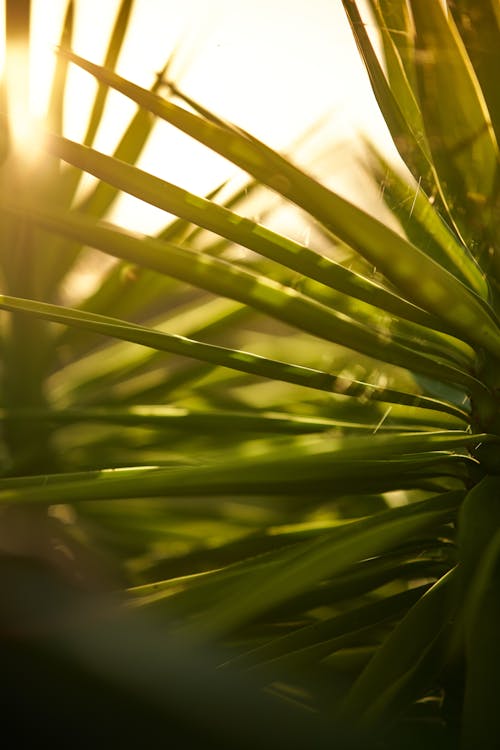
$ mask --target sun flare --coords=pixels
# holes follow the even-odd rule
[[[370,136],[381,142],[386,138],[385,128],[374,105],[369,112],[366,103],[371,96],[340,9],[326,0],[317,0],[306,13],[295,5],[291,12],[284,0],[265,2],[266,26],[261,25],[263,0],[238,4],[237,11],[229,0],[213,0],[209,14],[203,0],[186,0],[180,8],[170,1],[136,0],[132,13],[133,19],[117,64],[117,73],[147,88],[172,55],[169,76],[191,97],[279,149],[289,150],[312,124],[323,118],[328,127],[322,137],[352,140],[367,121],[370,125]],[[17,152],[32,162],[40,153],[41,135],[47,127],[46,114],[67,0],[32,0],[29,55],[21,49],[9,51],[8,77],[10,126]],[[236,172],[227,162],[162,123],[155,126],[152,136],[139,161],[141,167],[191,191],[205,194]],[[107,33],[112,26],[120,3],[89,0],[75,3],[72,48],[82,57],[103,64]],[[95,80],[74,66],[69,67],[65,96],[64,135],[75,140],[83,139],[96,90]],[[110,91],[102,120],[93,145],[100,151],[111,154],[135,109],[132,104],[120,95]],[[123,195],[110,214],[136,231],[153,231],[165,222],[164,212]],[[324,94],[326,80],[316,72],[333,69],[332,38],[345,52],[345,75],[335,82],[335,96],[329,98],[327,112]],[[0,39],[5,39],[5,0],[0,0]],[[345,179],[346,166],[340,157],[337,169],[339,183]],[[276,57],[276,39],[280,37],[280,55]],[[0,60],[5,59],[5,45],[3,41]],[[307,43],[314,36],[314,47]]]
[[[36,93],[47,87],[44,80],[46,69],[33,54],[29,29],[19,29],[17,34],[10,34],[8,41],[6,39],[6,21],[5,4],[3,1],[0,5],[0,74],[5,84],[6,100],[5,104],[9,135],[17,163],[24,162],[32,164],[40,157],[43,137],[43,122],[45,114],[37,102]]]

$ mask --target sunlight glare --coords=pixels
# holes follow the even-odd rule
[[[28,40],[16,38],[6,40],[5,19],[5,2],[1,2],[0,15],[1,21],[0,36],[2,40],[1,51],[1,75],[6,79],[7,101],[7,113],[13,150],[16,156],[17,163],[23,163],[32,166],[41,155],[42,135],[42,115],[33,108],[32,101],[33,81],[32,70],[34,61],[31,48]]]
[[[5,70],[5,38],[6,33],[5,24],[5,0],[0,0],[0,77],[3,78]]]
[[[30,102],[28,81],[29,61],[27,60],[26,49],[20,45],[9,48],[8,65],[6,73],[7,79],[8,112],[13,148],[16,154],[16,158],[21,159],[25,162],[31,164],[39,158],[42,144],[42,132],[41,125],[43,121],[35,116]]]
[[[322,138],[322,145],[326,140],[352,142],[369,124],[370,138],[387,146],[386,129],[374,103],[369,84],[361,66],[340,4],[325,0],[315,0],[306,6],[297,0],[241,0],[236,6],[232,0],[213,0],[209,11],[203,0],[186,0],[180,5],[171,0],[136,0],[125,42],[116,72],[147,89],[175,49],[169,76],[188,95],[277,149],[286,151],[314,122],[328,117],[328,127]],[[66,0],[32,0],[29,105],[22,94],[25,63],[19,60],[9,78],[13,131],[19,153],[34,157],[43,129],[63,18],[67,4]],[[157,123],[137,166],[195,193],[205,194],[237,171],[229,163],[165,123]],[[86,0],[75,4],[73,49],[82,56],[101,65],[119,1]],[[64,118],[64,134],[77,142],[83,137],[97,86],[91,76],[69,65]],[[93,146],[99,151],[112,153],[136,106],[112,90]],[[169,217],[164,212],[123,195],[114,207],[110,218],[135,231],[155,232]],[[352,179],[352,164],[335,160],[333,180]]]

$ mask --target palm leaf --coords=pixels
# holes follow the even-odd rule
[[[114,72],[133,16],[133,2],[121,1],[101,66],[71,52],[74,5],[68,1],[51,95],[43,157],[29,173],[14,140],[8,111],[3,115],[0,178],[2,353],[0,408],[3,469],[0,481],[2,571],[2,639],[16,632],[16,647],[43,648],[57,664],[83,658],[108,707],[118,678],[140,685],[140,704],[172,712],[172,690],[152,667],[166,642],[184,642],[209,659],[205,686],[234,685],[236,698],[212,706],[211,728],[217,740],[246,748],[241,721],[233,732],[212,729],[265,691],[291,710],[270,721],[272,738],[303,746],[330,747],[337,731],[365,747],[452,746],[463,729],[463,748],[498,746],[494,685],[498,674],[496,586],[498,582],[498,364],[500,340],[497,244],[499,103],[495,78],[499,15],[494,4],[370,1],[369,9],[380,44],[371,36],[361,3],[343,2],[356,44],[400,158],[397,164],[366,143],[365,179],[375,181],[393,221],[389,227],[377,205],[370,214],[295,163],[296,154],[282,155],[196,99],[163,68],[148,91]],[[137,163],[157,120],[164,120],[245,172],[245,182],[223,184],[201,197],[140,168]],[[99,84],[82,144],[64,135],[63,112],[70,63],[88,71]],[[155,236],[137,235],[107,220],[114,203],[126,194],[167,212],[164,226]],[[110,156],[92,148],[110,91],[121,92],[137,109]],[[7,2],[8,66],[15,37],[27,35],[30,3]],[[73,594],[73,582],[120,597],[110,626],[102,624],[100,604]],[[298,209],[312,239],[304,243],[276,228],[277,211]],[[90,258],[97,264],[90,292],[67,290]],[[82,176],[96,178],[83,200],[76,192]],[[42,621],[28,615],[31,600],[46,605]],[[179,673],[194,666],[186,654],[178,652]],[[87,607],[98,624],[89,630],[80,613]],[[249,729],[250,745],[267,746],[260,733]],[[46,567],[72,583],[62,588]]]

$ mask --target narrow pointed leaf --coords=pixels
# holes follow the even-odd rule
[[[365,383],[326,372],[266,358],[250,353],[208,344],[130,324],[123,321],[50,304],[13,298],[2,295],[0,299],[0,308],[8,310],[29,313],[38,317],[55,322],[75,326],[104,335],[122,339],[161,351],[166,351],[249,373],[296,384],[319,390],[357,396],[367,395],[376,400],[388,401],[444,411],[462,418],[466,417],[465,413],[452,405],[442,403],[437,400]]]
[[[414,35],[412,21],[407,3],[395,3],[391,0],[370,0],[370,5],[373,10],[374,14],[379,13],[377,19],[382,18],[385,31],[389,34],[393,44],[396,49],[406,74],[407,79],[413,91],[416,91],[415,51],[413,40]],[[384,49],[386,37],[384,32]],[[391,76],[389,69],[389,81]]]
[[[133,5],[133,0],[121,0],[114,27],[111,34],[105,59],[104,67],[114,70],[119,56],[128,27],[129,20]],[[85,145],[92,145],[103,114],[108,93],[108,87],[99,84],[88,126],[84,141]]]
[[[203,621],[198,623],[198,628],[203,632],[214,635],[234,629],[247,620],[308,588],[311,584],[341,572],[357,560],[377,554],[383,550],[387,550],[409,537],[434,525],[438,525],[450,517],[463,495],[451,493],[419,504],[378,514],[374,517],[354,522],[332,532],[321,539],[304,545],[298,550],[292,550],[282,558],[278,566],[270,570],[257,571],[246,580],[238,581],[238,590],[228,591],[226,600],[203,615]]]
[[[495,73],[500,63],[500,18],[495,0],[486,0],[480,3],[469,0],[458,0],[451,4],[449,9],[453,16],[480,85],[491,119],[497,142],[500,140],[500,101],[498,95],[497,79]]]
[[[499,152],[486,104],[468,55],[451,16],[446,16],[442,4],[438,2],[423,6],[422,2],[412,0],[411,7],[416,29],[417,71],[419,82],[421,103],[427,136],[441,181],[445,187],[454,216],[461,227],[467,224],[469,237],[473,226],[481,233],[481,225],[489,224],[489,210],[498,170]]]
[[[309,212],[340,238],[372,262],[416,304],[441,318],[467,340],[483,346],[495,356],[500,356],[500,333],[490,310],[484,303],[456,279],[410,243],[406,242],[390,229],[316,181],[270,149],[235,133],[229,138],[226,131],[207,121],[202,121],[196,116],[124,80],[110,72],[89,63],[71,53],[64,52],[75,62],[152,112],[165,119],[220,153]],[[414,284],[416,275],[427,280],[422,284]]]
[[[391,686],[417,665],[422,655],[449,624],[456,606],[456,600],[453,594],[457,573],[453,570],[448,573],[429,590],[410,611],[375,654],[357,680],[346,697],[341,709],[341,719],[347,723],[355,719],[369,724],[370,709],[376,704],[384,690],[391,690]]]
[[[390,85],[374,50],[355,2],[351,0],[343,0],[343,5],[349,21],[360,55],[364,61],[377,102],[386,122],[396,147],[416,179],[421,178],[430,194],[435,194],[439,188],[434,172],[431,154],[424,133],[422,119],[413,91],[408,82],[404,68],[395,55],[391,45],[391,39],[384,30],[382,34],[386,47],[386,55],[388,44],[392,53],[390,58],[392,77],[391,84],[395,83],[394,78],[397,74],[397,88]]]
[[[437,262],[471,287],[478,294],[487,300],[491,296],[486,276],[470,251],[458,236],[448,227],[433,204],[425,194],[420,185],[410,186],[382,157],[372,150],[376,161],[375,173],[383,186],[383,197],[388,206],[401,223],[409,240]]]
[[[79,210],[100,217],[109,203],[105,196],[115,195],[121,189],[166,211],[214,232],[227,239],[250,249],[312,279],[421,324],[446,330],[446,325],[437,318],[366,278],[345,268],[331,259],[211,201],[207,200],[118,161],[120,153],[115,153],[115,159],[87,149],[69,140],[52,138],[49,148],[60,157],[104,180]]]
[[[67,77],[68,61],[58,55],[56,61],[56,65],[52,85],[47,117],[52,132],[62,134],[63,130],[64,99]],[[63,25],[60,43],[61,47],[66,47],[71,46],[74,18],[74,1],[70,0],[67,7]]]
[[[67,236],[121,258],[136,262],[221,295],[238,300],[293,326],[331,342],[361,351],[369,356],[411,369],[439,380],[445,380],[477,394],[480,399],[488,398],[488,393],[479,381],[457,368],[423,355],[409,348],[388,340],[382,330],[375,338],[373,330],[344,315],[322,305],[291,288],[219,259],[148,238],[140,239],[127,232],[102,223],[96,223],[84,216],[30,206],[22,208],[23,216],[28,212],[30,219],[47,229]],[[12,206],[12,210],[21,211],[19,207]]]

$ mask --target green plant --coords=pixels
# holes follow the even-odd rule
[[[86,696],[84,676],[74,677],[75,654],[85,654],[106,708],[98,720],[115,729],[120,722],[111,706],[125,704],[146,731],[182,705],[181,733],[194,721],[209,732],[200,746],[275,744],[268,732],[280,731],[290,746],[328,747],[336,731],[364,747],[497,747],[500,737],[496,705],[498,693],[499,469],[498,361],[500,354],[498,231],[498,151],[500,104],[496,81],[500,12],[497,3],[371,0],[370,8],[382,44],[383,65],[376,55],[354,1],[343,2],[379,104],[402,160],[396,168],[368,145],[368,166],[402,231],[395,231],[350,203],[244,131],[212,114],[160,77],[148,92],[112,72],[132,4],[123,0],[104,67],[71,53],[72,2],[68,8],[51,103],[51,130],[40,165],[29,173],[11,146],[8,119],[2,119],[2,310],[4,477],[0,481],[5,617],[14,647],[13,672],[25,657],[23,634],[35,622],[27,647],[56,671],[60,701],[67,681]],[[222,189],[203,199],[134,167],[155,118],[162,118],[236,164],[250,176],[246,188],[226,199]],[[82,145],[61,135],[61,116],[67,65],[85,69],[101,83],[87,135]],[[269,190],[308,213],[321,253],[245,217],[250,200],[272,205]],[[110,208],[122,190],[179,217],[155,237],[139,237],[105,221]],[[109,87],[135,101],[139,108],[112,157],[91,149]],[[63,283],[88,247],[116,259],[94,293],[72,308],[62,304]],[[98,613],[96,588],[122,593],[113,616],[81,617],[81,596]],[[83,173],[99,179],[84,199],[74,200]],[[53,625],[53,612],[74,611],[72,623]],[[6,2],[13,23],[20,5]],[[251,251],[232,260],[235,245]],[[49,572],[57,568],[71,587]],[[228,712],[241,726],[229,728]],[[266,718],[255,728],[255,711]]]

